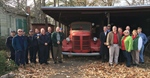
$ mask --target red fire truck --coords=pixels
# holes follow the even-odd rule
[[[88,22],[74,22],[70,24],[70,33],[69,37],[67,37],[64,41],[63,39],[62,48],[62,52],[63,50],[62,54],[65,55],[81,55],[92,56],[99,55],[100,47],[100,40],[96,37],[92,37],[92,30],[91,32],[92,28],[91,30],[92,26],[92,23]]]

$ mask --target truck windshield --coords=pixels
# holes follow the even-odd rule
[[[72,24],[72,30],[89,30],[90,31],[91,24],[87,23],[89,24],[84,24],[86,23],[82,24],[81,23],[79,24]]]

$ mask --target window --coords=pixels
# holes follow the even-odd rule
[[[75,23],[77,24],[72,24],[72,30],[89,30],[90,32],[91,24],[87,23]]]

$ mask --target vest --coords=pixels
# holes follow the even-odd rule
[[[138,42],[139,36],[137,36],[133,41],[133,50],[138,50]]]

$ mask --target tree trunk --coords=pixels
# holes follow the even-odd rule
[[[56,7],[56,0],[54,0],[54,7]]]

